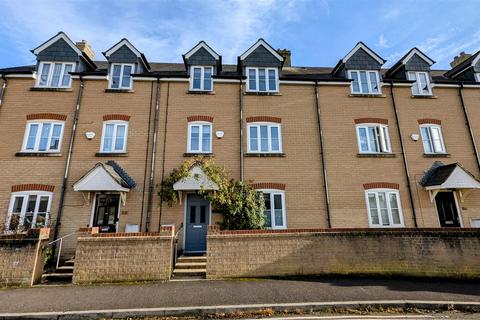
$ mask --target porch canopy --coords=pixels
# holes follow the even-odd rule
[[[125,204],[126,193],[136,186],[135,181],[114,161],[108,161],[105,163],[98,163],[81,178],[73,184],[74,191],[76,191],[88,193],[88,197],[93,192],[120,192],[122,203]]]
[[[429,192],[431,201],[433,202],[437,193],[443,190],[457,190],[461,201],[463,202],[467,195],[474,189],[480,189],[480,181],[458,163],[454,163],[446,165],[439,161],[436,161],[426,173],[419,183]]]
[[[173,189],[177,191],[183,191],[206,190],[217,190],[219,189],[218,185],[209,178],[199,166],[195,166],[190,169],[188,177],[183,178],[173,184]]]

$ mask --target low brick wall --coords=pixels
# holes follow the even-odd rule
[[[313,230],[279,230],[221,231],[213,225],[209,230],[207,241],[207,278],[212,279],[225,278],[303,275],[340,274],[357,274],[429,276],[465,278],[480,278],[480,229],[409,229],[381,230],[377,229]]]
[[[41,229],[28,234],[4,235],[0,236],[0,286],[8,286],[31,285],[38,283],[41,279],[44,265],[44,253],[43,246],[47,243],[49,236],[49,229]]]
[[[77,284],[107,282],[138,281],[170,280],[172,269],[174,229],[170,227],[163,227],[160,232],[144,233],[130,233],[98,234],[94,229],[89,236],[83,235],[77,239],[73,280]]]

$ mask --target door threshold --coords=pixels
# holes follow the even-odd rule
[[[183,256],[202,256],[206,255],[206,251],[202,251],[198,252],[194,251],[195,252],[190,251],[190,252],[185,251],[183,254]]]

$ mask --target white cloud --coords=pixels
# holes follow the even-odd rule
[[[391,46],[388,42],[384,35],[382,35],[384,34],[380,35],[378,41],[376,45],[381,48],[390,48]]]

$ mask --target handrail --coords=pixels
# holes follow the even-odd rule
[[[76,232],[73,232],[62,237],[52,241],[46,244],[49,245],[50,245],[65,238],[66,238],[75,234],[79,232],[78,231],[74,231]]]
[[[73,235],[79,233],[79,231],[75,231],[62,237],[52,241],[48,243],[47,244],[47,245],[51,245],[57,242],[58,241],[60,241],[59,249],[57,255],[56,268],[57,270],[59,268],[59,264],[61,253],[63,243],[63,239],[64,239]]]
[[[178,236],[180,232],[183,228],[183,221],[180,225],[180,226],[174,236],[174,249],[173,256],[174,254],[173,261],[173,265],[172,267],[174,268],[176,264],[178,256],[177,250],[178,248]]]

